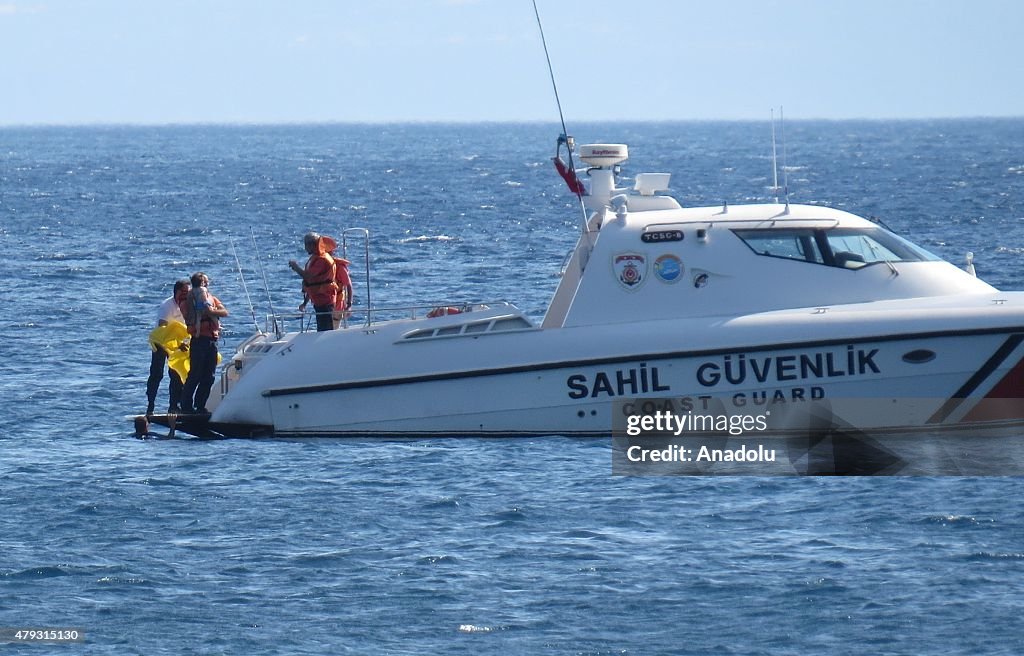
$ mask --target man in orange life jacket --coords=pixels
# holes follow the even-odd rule
[[[229,316],[229,312],[221,302],[208,291],[209,278],[203,272],[197,272],[191,276],[192,289],[179,306],[184,317],[190,334],[190,370],[183,387],[181,405],[183,413],[208,413],[205,407],[215,379],[218,353],[217,342],[220,332],[220,318]]]
[[[304,248],[310,256],[303,269],[294,259],[289,261],[289,267],[303,279],[304,300],[298,309],[304,312],[307,301],[311,301],[315,310],[317,323],[317,332],[334,329],[333,320],[338,287],[335,282],[336,264],[328,251],[329,245],[326,239],[313,231],[304,235]]]

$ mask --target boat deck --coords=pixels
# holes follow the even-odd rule
[[[248,425],[211,422],[209,414],[152,414],[134,416],[135,435],[139,438],[154,437],[174,438],[179,431],[201,439],[222,439],[232,437],[260,437],[272,435],[274,429],[270,426]],[[169,430],[166,435],[155,433],[150,429],[153,424],[165,427]]]

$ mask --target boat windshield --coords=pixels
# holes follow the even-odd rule
[[[849,269],[857,269],[873,263],[928,261],[940,259],[926,251],[880,227],[818,229],[814,228],[790,228],[782,227],[766,229],[734,229],[733,233],[758,255],[783,258]]]

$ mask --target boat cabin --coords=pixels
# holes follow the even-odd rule
[[[591,213],[542,324],[544,328],[564,327],[704,316],[733,316],[774,310],[996,291],[991,286],[873,222],[843,211],[810,205],[770,204],[682,208],[675,198],[657,193],[668,188],[669,174],[639,174],[632,189],[616,186],[618,168],[628,155],[624,144],[580,146],[590,182],[584,205]]]

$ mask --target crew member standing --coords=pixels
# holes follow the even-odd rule
[[[179,306],[191,336],[190,351],[190,370],[183,387],[181,407],[183,413],[209,414],[206,405],[215,379],[218,356],[217,342],[220,332],[220,319],[229,315],[228,309],[208,290],[209,279],[203,272],[197,272],[191,276],[192,289]]]
[[[317,331],[328,331],[334,329],[333,318],[338,289],[335,279],[336,266],[333,258],[328,251],[328,245],[318,233],[311,232],[304,235],[304,245],[306,252],[310,255],[303,269],[294,259],[289,261],[289,267],[303,279],[304,300],[299,307],[300,311],[304,311],[307,300],[312,302],[316,315]]]
[[[336,330],[340,325],[342,320],[347,318],[353,303],[353,289],[350,275],[348,269],[350,262],[346,259],[334,256],[335,266],[335,281],[338,288],[333,317],[333,326]]]
[[[153,351],[149,376],[147,383],[147,415],[153,414],[155,407],[155,402],[168,358],[168,352],[160,345],[151,342],[151,347]],[[180,310],[179,305],[188,295],[190,288],[189,280],[179,280],[174,283],[173,295],[161,304],[158,311],[158,327],[166,326],[169,322],[174,321],[185,323],[184,318]],[[169,403],[168,414],[177,413],[179,409],[183,386],[183,382],[177,372],[169,368]]]

